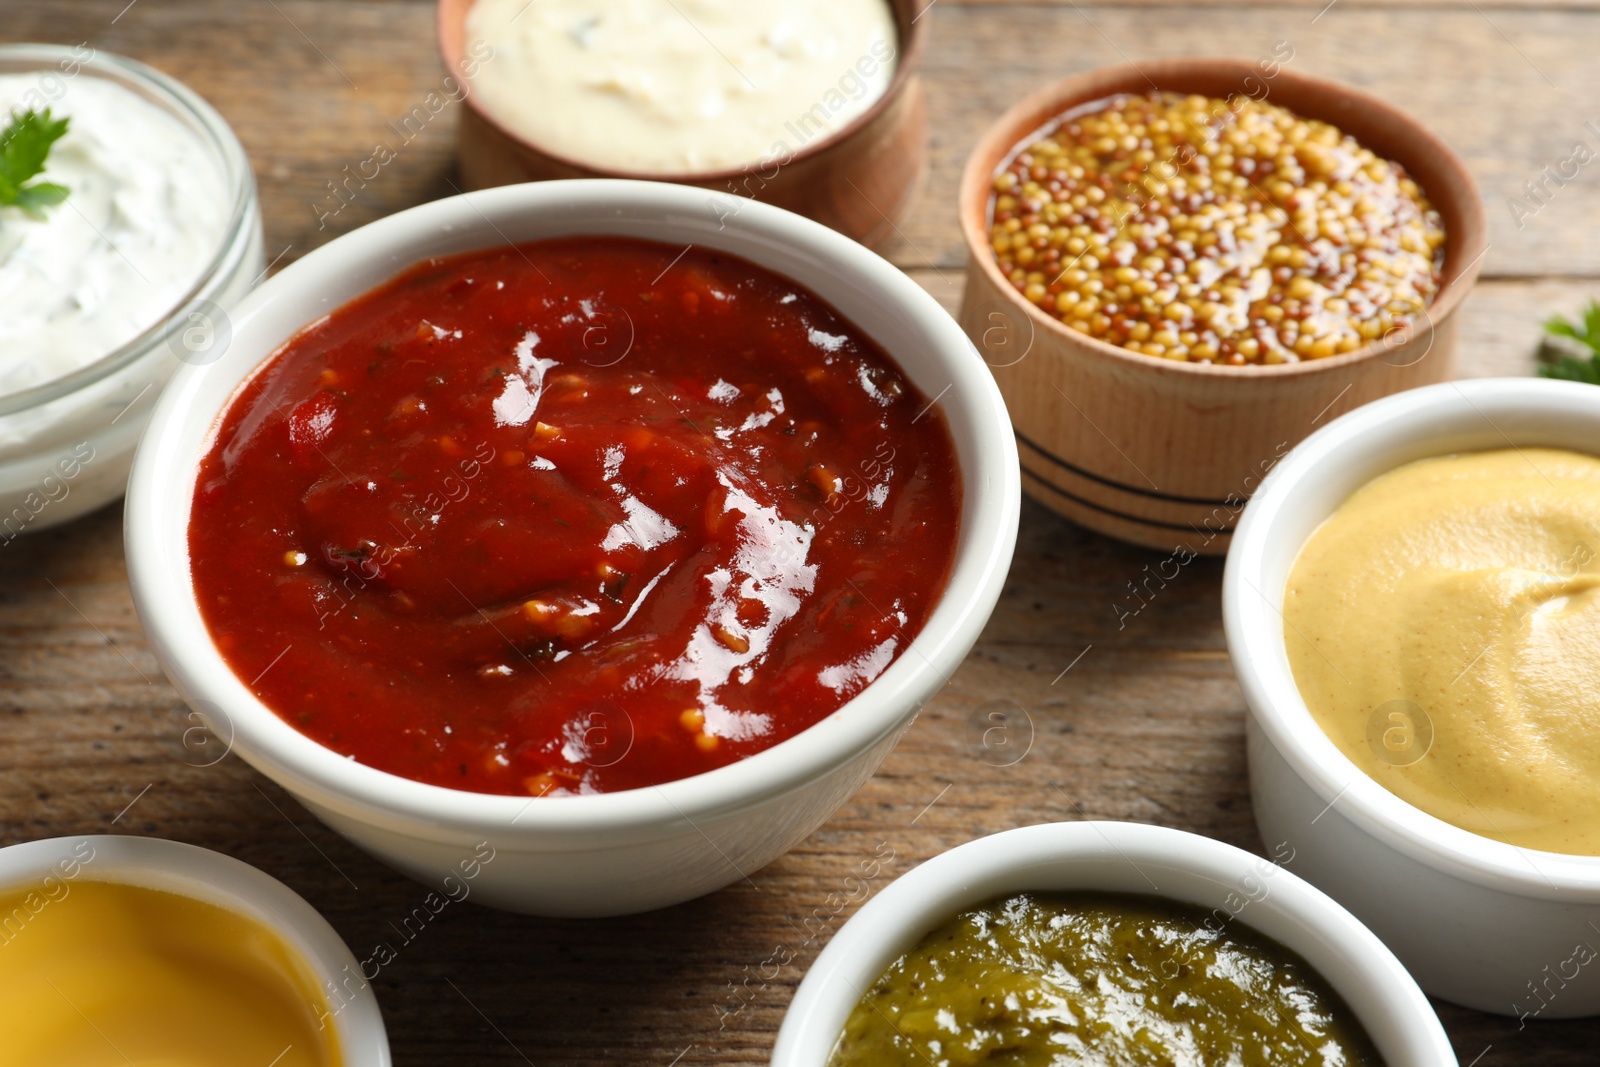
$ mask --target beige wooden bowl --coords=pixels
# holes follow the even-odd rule
[[[960,322],[989,364],[1011,411],[1029,495],[1084,526],[1129,542],[1179,553],[1221,554],[1229,544],[1235,519],[1262,476],[1290,447],[1335,416],[1381,396],[1453,377],[1456,324],[1453,313],[1474,282],[1485,249],[1486,222],[1477,186],[1463,163],[1441,140],[1392,105],[1352,88],[1255,61],[1221,58],[1148,61],[1075,75],[1023,99],[990,127],[967,160],[960,191],[960,218],[970,257]],[[1244,93],[1333,124],[1376,152],[1402,164],[1441,214],[1447,235],[1443,283],[1425,317],[1351,353],[1292,364],[1235,367],[1172,361],[1132,352],[1074,331],[1025,300],[998,269],[987,237],[993,177],[1019,144],[1070,108],[1122,93],[1144,93],[1154,88],[1223,98]]]
[[[916,18],[912,0],[890,0],[899,30],[895,72],[884,94],[865,112],[835,133],[801,147],[786,164],[754,164],[745,168],[672,174],[627,172],[589,164],[554,153],[507,130],[468,93],[459,126],[458,155],[462,182],[467,190],[531,181],[571,178],[631,178],[687,184],[772,204],[811,218],[869,246],[882,242],[908,213],[926,168],[928,133],[927,107],[919,72],[927,25]],[[437,28],[442,58],[452,74],[470,69],[464,22],[475,0],[439,0]]]

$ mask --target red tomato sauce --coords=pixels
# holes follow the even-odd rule
[[[941,595],[952,565],[962,491],[952,439],[940,414],[878,346],[816,296],[787,279],[733,256],[617,237],[563,238],[420,263],[304,330],[276,353],[230,403],[199,472],[189,533],[193,580],[209,632],[236,675],[292,726],[336,752],[411,780],[488,793],[539,795],[623,790],[692,776],[772,746],[838,710],[904,651]]]

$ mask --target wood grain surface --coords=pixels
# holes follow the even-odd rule
[[[382,940],[399,954],[375,981],[398,1065],[762,1064],[798,978],[853,907],[838,905],[845,876],[873,852],[894,854],[874,888],[937,852],[982,834],[1034,822],[1092,817],[1138,820],[1192,830],[1259,852],[1245,777],[1242,698],[1225,653],[1219,614],[1220,561],[1198,560],[1119,629],[1126,584],[1155,556],[1091,535],[1028,503],[1011,580],[979,645],[875,777],[833,819],[794,852],[724,892],[668,911],[613,921],[546,921],[453,904],[408,942],[396,929],[426,891],[358,852],[235,757],[210,766],[183,741],[192,720],[160,675],[130,605],[120,541],[120,506],[0,548],[0,843],[91,831],[154,835],[206,845],[261,867],[307,896],[361,957]],[[1600,14],[1593,3],[1254,4],[1105,4],[936,1],[925,68],[933,126],[930,175],[911,217],[885,252],[953,310],[960,296],[962,256],[953,199],[962,158],[987,123],[1026,90],[1068,73],[1140,56],[1221,53],[1261,56],[1288,40],[1304,70],[1352,82],[1403,104],[1456,145],[1482,183],[1492,226],[1484,281],[1462,310],[1463,374],[1527,373],[1540,319],[1600,291],[1600,162],[1549,192],[1520,222],[1507,201],[1583,142],[1599,148],[1600,72],[1591,62]],[[444,78],[432,44],[432,5],[421,0],[96,0],[0,0],[0,39],[87,43],[149,62],[197,88],[233,122],[254,163],[265,211],[268,253],[280,266],[362,223],[453,191],[454,104],[408,139],[397,126]],[[1592,1065],[1600,1048],[1600,1021],[1519,1023],[1438,1004],[1464,1065]],[[994,702],[1015,708],[1017,761],[1008,766],[978,743]],[[398,156],[346,204],[328,189],[382,143]],[[783,944],[795,959],[775,972],[761,965]]]

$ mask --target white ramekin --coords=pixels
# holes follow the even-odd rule
[[[0,848],[0,891],[53,880],[51,899],[70,900],[71,886],[82,881],[118,883],[165,891],[205,902],[247,916],[272,930],[300,955],[327,996],[329,1012],[345,1067],[389,1067],[392,1059],[376,995],[360,973],[359,963],[332,927],[310,904],[282,883],[246,863],[200,847],[164,839],[117,835],[83,835],[39,840]]]
[[[824,1067],[853,1007],[889,966],[935,927],[966,909],[997,896],[1033,891],[1085,890],[1157,895],[1212,911],[1220,922],[1236,922],[1275,939],[1304,958],[1350,1006],[1389,1067],[1456,1067],[1457,1062],[1443,1028],[1421,990],[1391,952],[1347,911],[1293,873],[1301,858],[1284,852],[1278,865],[1218,841],[1169,828],[1120,822],[1038,824],[981,838],[938,855],[890,884],[841,927],[802,980],[780,1028],[771,1062],[774,1067]]]
[[[1398,465],[1435,455],[1513,447],[1552,447],[1600,453],[1600,388],[1538,379],[1487,379],[1434,385],[1382,399],[1343,416],[1303,441],[1268,475],[1244,512],[1227,559],[1222,593],[1227,644],[1250,711],[1246,735],[1254,809],[1264,840],[1290,842],[1299,855],[1297,870],[1359,916],[1397,953],[1429,993],[1479,1010],[1523,1016],[1568,1017],[1600,1013],[1600,966],[1583,966],[1600,946],[1600,859],[1518,848],[1456,827],[1412,807],[1357,768],[1319,728],[1297,690],[1286,653],[1281,606],[1291,567],[1311,533],[1355,490]]]
[[[451,197],[389,217],[345,235],[285,269],[244,300],[234,313],[232,346],[215,364],[181,367],[159,402],[135,462],[125,520],[129,577],[137,609],[156,654],[177,689],[247,761],[286,788],[338,832],[406,873],[432,883],[487,841],[496,853],[475,884],[475,898],[499,907],[551,915],[602,915],[635,912],[687,900],[745,877],[806,837],[855,792],[969,651],[997,601],[1014,548],[1020,503],[1017,455],[1004,405],[986,367],[955,322],[919,286],[885,260],[821,225],[761,203],[663,183],[595,180],[526,184]],[[792,739],[734,764],[658,787],[576,797],[529,798],[465,792],[413,782],[346,759],[298,732],[261,703],[221,659],[201,619],[190,575],[187,530],[196,471],[227,401],[268,355],[298,329],[425,257],[570,234],[617,234],[721,250],[745,257],[811,288],[885,348],[924,394],[940,403],[955,441],[964,490],[955,562],[947,588],[921,633],[882,675],[840,710]]]
[[[163,384],[182,363],[207,362],[228,344],[228,310],[259,280],[264,268],[262,226],[254,178],[246,155],[231,127],[203,98],[177,80],[141,63],[82,45],[0,44],[0,74],[40,72],[38,98],[47,104],[69,90],[73,78],[99,78],[129,90],[172,116],[207,148],[217,169],[228,211],[210,260],[187,295],[143,333],[74,372],[17,393],[0,395],[0,544],[78,517],[123,495],[133,454]]]

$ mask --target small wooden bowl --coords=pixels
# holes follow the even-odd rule
[[[628,172],[592,165],[556,154],[507,130],[468,93],[459,126],[458,153],[462,183],[468,190],[531,181],[571,178],[630,178],[687,184],[766,202],[814,219],[869,246],[882,242],[909,212],[926,168],[928,136],[927,99],[918,73],[927,30],[913,9],[913,0],[890,0],[899,31],[895,73],[881,98],[848,125],[796,152],[787,164],[673,174]],[[467,69],[465,20],[475,0],[439,0],[437,29],[443,61],[453,76]]]
[[[1136,544],[1183,553],[1219,555],[1227,549],[1235,519],[1260,479],[1291,446],[1337,415],[1385,395],[1453,377],[1456,307],[1471,288],[1486,246],[1486,222],[1477,186],[1464,164],[1443,142],[1396,107],[1358,90],[1277,67],[1240,58],[1151,60],[1075,75],[1019,102],[987,131],[967,160],[960,191],[960,217],[970,256],[960,322],[993,371],[1010,411],[1019,443],[1026,491],[1046,505],[1090,529]],[[1068,109],[1118,94],[1148,92],[1152,87],[1219,98],[1245,93],[1335,125],[1378,153],[1403,165],[1442,216],[1447,235],[1442,286],[1424,318],[1352,353],[1291,364],[1237,367],[1172,361],[1136,353],[1074,331],[1024,299],[1001,272],[988,244],[991,181],[1019,144]]]

